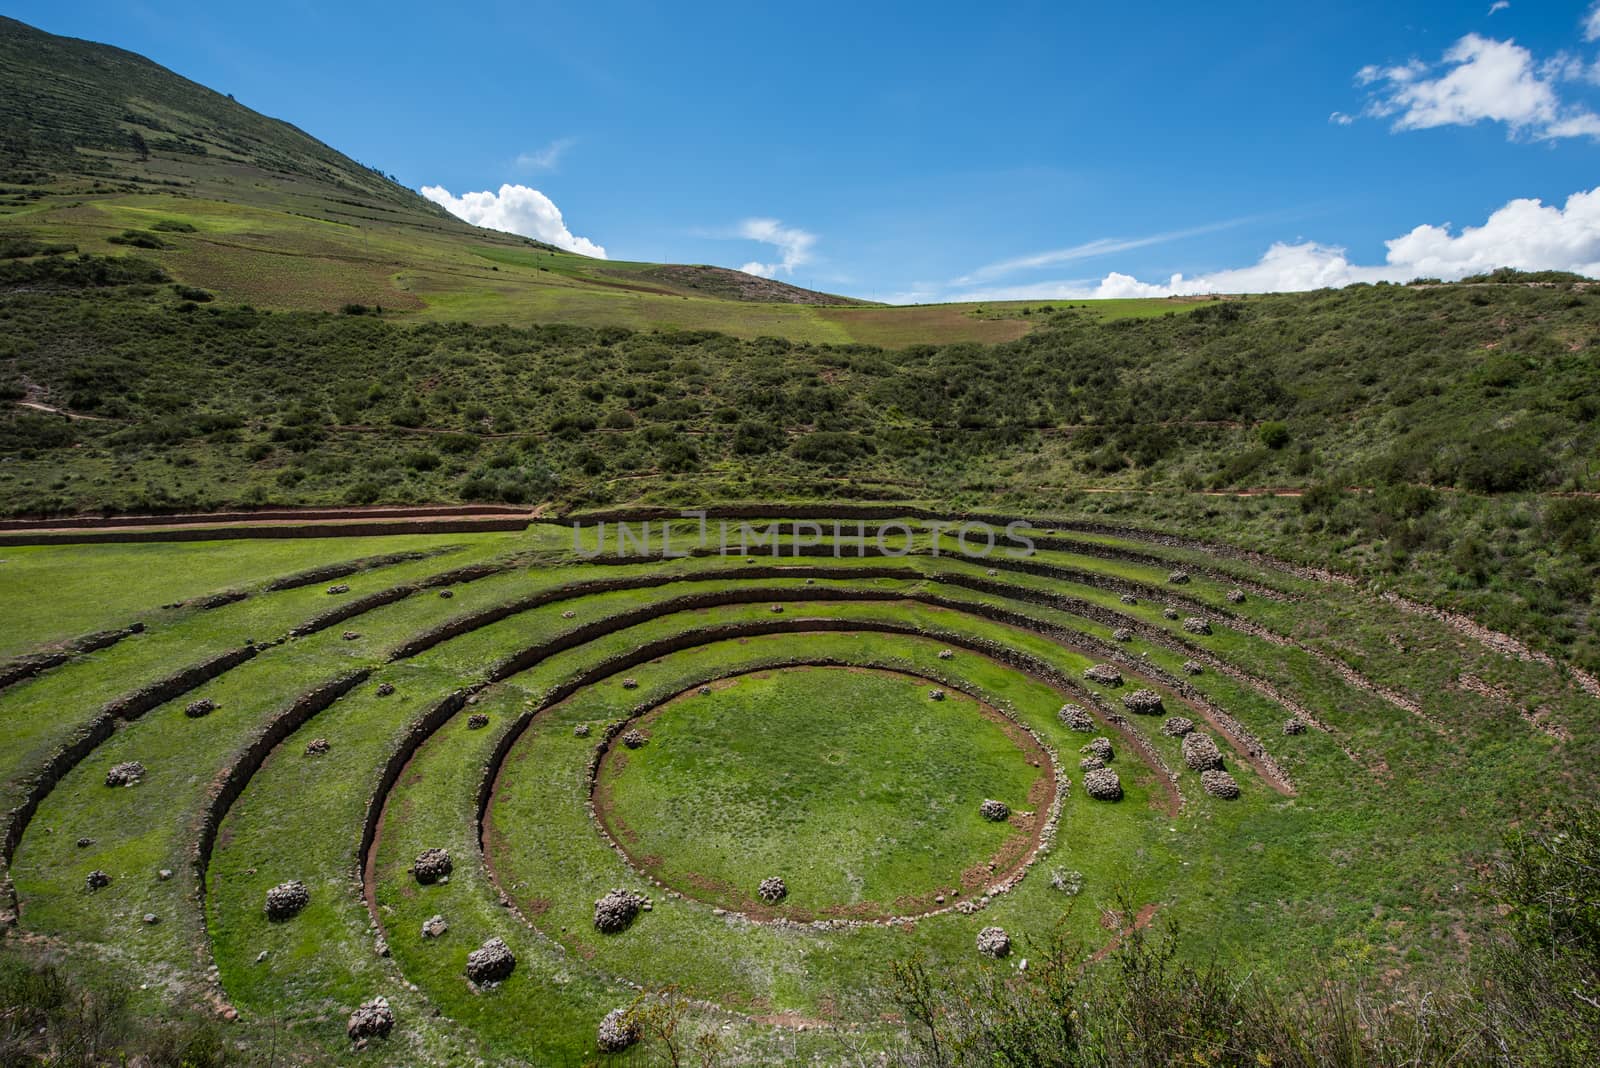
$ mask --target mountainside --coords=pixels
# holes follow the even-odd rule
[[[331,310],[355,303],[412,319],[506,323],[559,322],[640,329],[712,329],[744,337],[781,336],[812,342],[901,344],[942,340],[1000,341],[1020,336],[1030,324],[1013,310],[963,307],[887,308],[715,267],[594,260],[519,236],[470,226],[372,167],[357,163],[290,124],[269,118],[128,51],[42,32],[12,19],[0,18],[0,237],[107,255],[135,247],[179,281],[208,289],[225,299],[265,308]],[[1161,302],[1111,302],[1109,316],[1164,310]]]

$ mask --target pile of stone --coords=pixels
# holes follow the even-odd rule
[[[1291,717],[1285,721],[1282,730],[1285,735],[1301,735],[1307,732],[1307,723],[1297,715]]]
[[[331,748],[330,742],[325,738],[316,738],[307,743],[305,750],[305,754],[310,756],[327,754]]]
[[[87,889],[92,892],[106,887],[111,884],[111,876],[102,870],[97,869],[90,872],[86,878]]]
[[[1075,896],[1081,892],[1085,876],[1081,871],[1056,868],[1052,870],[1049,882],[1052,888],[1069,896]]]
[[[1080,753],[1093,755],[1106,762],[1112,761],[1114,757],[1114,750],[1111,742],[1108,737],[1100,736],[1093,739],[1080,748]]]
[[[1180,613],[1176,608],[1171,606],[1166,606],[1163,610],[1163,615],[1166,620],[1178,620]]]
[[[473,713],[468,718],[466,727],[470,730],[475,730],[482,729],[488,726],[489,722],[489,718],[487,714],[481,713]]]
[[[1188,617],[1182,622],[1183,629],[1187,632],[1198,635],[1210,635],[1212,631],[1209,621],[1202,617]]]
[[[1177,716],[1168,719],[1164,722],[1161,729],[1163,734],[1170,737],[1184,737],[1194,730],[1194,724],[1192,720],[1181,716]]]
[[[443,599],[451,599],[454,595],[452,590],[448,589],[439,590],[439,597]]]
[[[351,590],[349,584],[336,584],[328,587],[326,591],[328,595],[337,595],[347,593]]]
[[[647,743],[647,738],[643,733],[636,729],[631,729],[624,734],[622,738],[623,744],[630,749],[637,749],[642,747]]]
[[[1246,593],[1241,589],[1236,588],[1229,591],[1227,595],[1227,600],[1233,604],[1242,604],[1246,599]]]
[[[638,688],[638,683],[636,679],[632,677],[625,677],[622,682],[622,687],[627,690],[632,690]]]
[[[569,620],[575,618],[576,612],[569,609],[562,612],[562,618]]]
[[[1160,715],[1164,710],[1163,700],[1158,692],[1147,689],[1139,689],[1124,695],[1122,699],[1124,705],[1130,712],[1147,715]]]
[[[986,956],[997,959],[1006,957],[1011,952],[1011,941],[1007,933],[1003,928],[996,926],[984,927],[978,934],[976,941],[977,948],[980,953]]]
[[[931,700],[940,701],[944,700],[946,696],[945,690],[935,688],[930,690],[928,695]]]
[[[1186,675],[1193,676],[1197,676],[1203,673],[1204,669],[1202,665],[1196,661],[1192,660],[1188,660],[1182,665],[1182,669]]]
[[[440,914],[436,914],[423,923],[421,930],[422,937],[426,939],[436,939],[443,936],[450,929],[447,922]]]
[[[418,883],[426,885],[435,883],[447,878],[452,870],[452,863],[449,853],[441,848],[427,848],[417,855],[411,870]]]
[[[979,806],[980,815],[985,819],[994,822],[1004,822],[1009,818],[1010,812],[1009,806],[1003,802],[992,799],[986,799]]]
[[[774,614],[781,614],[784,610],[783,605],[779,604],[772,604],[768,610]]]
[[[114,787],[132,786],[138,783],[145,773],[145,767],[137,760],[115,764],[108,770],[105,780],[107,786]]]
[[[1090,755],[1081,759],[1079,765],[1080,771],[1088,772],[1104,768],[1106,765],[1105,761],[1101,757],[1094,755]]]
[[[354,641],[360,639],[362,635],[358,632],[351,630],[347,630],[343,632],[341,636],[343,641]]]
[[[1219,769],[1211,769],[1203,772],[1201,776],[1202,787],[1208,795],[1222,799],[1237,799],[1240,795],[1240,789],[1233,777],[1227,771]]]
[[[603,933],[615,933],[625,930],[650,902],[644,895],[618,888],[610,891],[595,902],[593,922],[595,927]]]
[[[590,736],[590,726],[587,724],[577,724],[573,729],[574,737],[583,738]]]
[[[386,998],[380,996],[361,1004],[351,1015],[347,1023],[347,1034],[351,1040],[362,1041],[372,1037],[387,1037],[392,1030],[395,1022],[394,1014]]]
[[[1188,572],[1183,570],[1173,570],[1168,577],[1168,582],[1172,584],[1186,584],[1190,582],[1190,576]]]
[[[1118,801],[1123,795],[1120,779],[1116,771],[1110,768],[1101,768],[1086,772],[1083,777],[1083,786],[1087,795],[1093,799],[1107,801]]]
[[[1108,664],[1094,664],[1083,672],[1084,677],[1090,681],[1109,686],[1121,686],[1124,679],[1116,668]]]
[[[953,658],[953,650],[949,649],[942,649],[937,654],[939,659],[944,660],[949,660]]]
[[[310,902],[309,890],[301,881],[293,880],[274,886],[266,892],[264,910],[268,919],[275,922],[285,921],[299,914]]]
[[[616,1053],[625,1050],[637,1042],[641,1036],[641,1031],[637,1022],[629,1011],[623,1008],[616,1008],[607,1013],[599,1025],[597,1033],[597,1044],[601,1053]]]
[[[1112,638],[1118,642],[1131,642],[1134,637],[1133,631],[1125,627],[1119,627],[1112,631]]]
[[[1182,747],[1183,758],[1189,768],[1195,771],[1221,770],[1223,763],[1221,752],[1209,736],[1198,732],[1193,732],[1184,736]]]
[[[1119,598],[1120,602],[1125,605],[1135,605],[1138,603],[1136,598],[1131,593],[1124,593]]]
[[[698,690],[698,694],[701,696],[709,696],[712,692],[712,688],[708,685],[701,685]]]
[[[186,705],[185,714],[190,718],[201,718],[216,710],[217,706],[215,702],[208,698],[203,698]]]
[[[385,682],[380,684],[376,689],[376,695],[379,697],[386,697],[395,693],[395,686],[391,683]]]
[[[1058,717],[1061,723],[1071,730],[1086,733],[1092,733],[1095,729],[1095,724],[1089,713],[1083,708],[1075,704],[1065,704],[1058,713]]]
[[[762,880],[758,888],[758,896],[765,902],[769,904],[775,904],[787,896],[787,889],[785,881],[781,877],[773,876]]]
[[[466,974],[471,981],[481,984],[501,982],[511,975],[516,965],[516,957],[502,939],[493,937],[483,943],[480,948],[469,953],[466,965]]]

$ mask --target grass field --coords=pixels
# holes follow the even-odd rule
[[[584,1063],[601,1017],[647,993],[683,1001],[685,1034],[714,1035],[726,1057],[767,1063],[838,1057],[840,1041],[892,1047],[896,1032],[875,1019],[889,962],[914,952],[949,975],[977,965],[976,932],[1000,925],[1018,948],[993,967],[1009,973],[1064,931],[1091,948],[1111,940],[1106,911],[1123,900],[1190,933],[1184,947],[1285,982],[1312,965],[1403,990],[1451,968],[1493,920],[1472,884],[1500,829],[1594,776],[1596,740],[1588,682],[1354,587],[1108,530],[1041,544],[1034,556],[970,559],[915,519],[883,544],[903,556],[712,556],[619,563],[574,558],[568,531],[537,525],[524,534],[29,549],[4,593],[17,603],[72,566],[84,579],[57,583],[51,597],[75,631],[147,621],[146,631],[0,690],[6,808],[32,798],[10,868],[24,931],[70,945],[145,984],[133,1002],[151,1013],[193,1003],[237,1010],[234,1037],[254,1051],[283,1040],[331,1060],[356,1059],[342,1022],[359,1001],[388,996],[399,1021],[385,1049],[406,1062]],[[257,654],[122,721],[38,795],[33,772],[115,700],[249,640]],[[1164,724],[1183,715],[1217,743],[1240,797],[1210,797]],[[1110,739],[1122,800],[1097,802],[1084,792],[1079,751],[1094,735]],[[467,953],[492,936],[504,939],[518,962],[504,983],[474,988],[462,975]],[[616,935],[594,930],[593,903],[616,886],[648,894],[652,906]],[[308,886],[311,904],[287,922],[263,915],[266,890],[292,878]],[[277,590],[272,581],[319,564],[360,561],[334,594],[325,582]],[[425,848],[450,851],[450,880],[421,886],[408,869]],[[151,603],[227,591],[250,596],[214,607],[149,610]],[[1141,687],[1162,695],[1164,716],[1127,715],[1121,697]],[[1056,805],[1060,815],[1017,880],[1006,875]],[[146,769],[137,787],[106,787],[107,768],[134,759]],[[23,613],[10,646],[32,647],[53,633]],[[774,906],[753,892],[771,874],[784,877],[789,895]],[[992,797],[1011,806],[1011,824],[983,821],[976,805]],[[1054,756],[1064,788],[1053,806],[1039,794]],[[1081,733],[1056,714],[1067,703],[1087,710],[1093,727]],[[446,585],[431,580],[470,562],[498,565]],[[1084,679],[1095,663],[1117,665],[1120,687]],[[647,737],[638,749],[614,737],[631,725]],[[590,765],[600,755],[596,805],[590,810]],[[194,719],[184,709],[204,697],[216,710]],[[400,547],[438,555],[386,562]],[[421,930],[437,914],[449,929],[435,938]],[[87,892],[96,869],[112,882]],[[1291,715],[1311,729],[1285,735]]]

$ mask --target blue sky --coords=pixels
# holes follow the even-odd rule
[[[919,300],[1298,288],[1388,276],[1459,275],[1493,264],[1600,269],[1600,191],[1600,127],[1600,21],[1590,0],[1439,3],[986,4],[868,3],[341,5],[284,0],[270,5],[56,2],[7,4],[7,13],[50,31],[125,46],[306,131],[415,188],[433,187],[469,216],[622,258],[745,266],[799,284],[878,299]]]

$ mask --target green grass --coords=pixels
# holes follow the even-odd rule
[[[931,701],[928,680],[838,668],[798,668],[740,677],[669,702],[638,722],[649,743],[636,751],[614,744],[603,767],[597,801],[616,839],[658,879],[725,906],[761,908],[754,888],[768,875],[784,876],[790,889],[780,913],[872,914],[930,906],[933,895],[978,884],[965,873],[992,858],[1003,860],[1003,844],[1026,833],[981,819],[976,808],[986,798],[1000,799],[1018,811],[1029,809],[1029,788],[1042,777],[998,723],[962,694]]]

